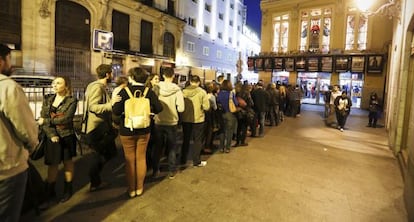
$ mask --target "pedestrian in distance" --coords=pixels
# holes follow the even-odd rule
[[[378,116],[381,109],[380,103],[378,97],[376,93],[371,93],[370,97],[369,108],[369,123],[368,123],[367,127],[371,127],[376,128],[377,126]]]
[[[335,101],[334,101],[336,116],[338,124],[338,129],[342,132],[344,131],[344,127],[346,123],[347,117],[349,116],[351,109],[352,103],[351,99],[347,95],[346,91],[343,91],[341,95],[341,96],[336,97]]]
[[[11,49],[4,44],[0,44],[0,142],[0,220],[7,222],[19,222],[25,192],[27,180],[28,161],[29,153],[33,152],[38,142],[38,129],[30,107],[29,102],[22,88],[16,82],[9,78],[12,72],[11,59]]]

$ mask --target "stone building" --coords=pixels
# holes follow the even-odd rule
[[[95,67],[102,63],[114,64],[115,75],[127,72],[130,67],[141,66],[152,72],[159,72],[160,67],[173,65],[175,61],[175,54],[180,45],[181,38],[185,24],[184,20],[178,16],[175,1],[96,0],[92,1],[78,0],[71,1],[39,0],[5,0],[0,2],[0,12],[3,18],[0,33],[0,41],[9,44],[13,49],[13,63],[20,73],[30,74],[65,75],[79,82],[90,79],[95,73]]]
[[[280,81],[301,86],[305,95],[304,102],[323,104],[323,93],[327,90],[328,86],[337,84],[351,96],[355,107],[367,108],[369,93],[376,92],[382,99],[384,95],[384,87],[388,64],[386,59],[392,37],[392,20],[379,16],[369,16],[356,8],[355,1],[335,0],[300,1],[294,0],[261,0],[262,22],[261,57],[275,58],[279,57],[284,59],[286,67],[272,70],[264,67],[260,74],[260,79],[267,81]],[[380,59],[378,69],[366,65],[370,59]]]
[[[287,74],[290,84],[300,83],[304,79],[316,79],[317,84],[322,79],[331,84],[338,84],[342,85],[348,81],[343,73],[351,73],[350,81],[356,80],[363,83],[359,93],[362,108],[367,108],[368,97],[371,92],[376,92],[383,101],[383,115],[386,128],[388,132],[390,148],[398,159],[405,184],[404,189],[404,197],[410,221],[414,221],[414,100],[414,2],[410,0],[376,0],[371,6],[357,7],[361,3],[367,3],[368,1],[334,0],[315,0],[311,1],[289,0],[261,0],[261,9],[263,13],[262,26],[262,54],[269,54],[276,58],[296,57],[306,57],[308,67],[303,71],[295,69]],[[330,58],[337,62],[334,66],[332,71],[324,75],[308,76],[310,58],[316,55]],[[262,70],[259,78],[270,80],[277,74]],[[342,68],[343,57],[351,59],[348,68]],[[359,64],[361,58],[365,59],[364,63]],[[356,55],[357,63],[352,62]],[[322,67],[326,63],[322,60]]]

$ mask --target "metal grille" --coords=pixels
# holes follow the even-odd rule
[[[56,76],[66,76],[71,78],[73,83],[79,82],[80,83],[84,82],[88,83],[91,77],[90,71],[91,63],[90,59],[91,55],[90,51],[79,49],[60,47],[56,46],[55,66]]]

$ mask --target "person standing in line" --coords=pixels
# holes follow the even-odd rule
[[[148,142],[146,153],[146,164],[152,168],[153,164],[153,160],[152,155],[154,147],[156,142],[155,140],[156,134],[154,117],[155,116],[151,115],[151,127],[150,138]],[[158,96],[159,94],[159,90],[158,83],[160,82],[160,78],[159,74],[153,73],[152,73],[148,75],[148,76],[145,83],[145,86],[149,88]]]
[[[89,145],[94,151],[91,158],[91,163],[89,171],[90,183],[90,191],[92,192],[102,188],[104,184],[101,179],[100,174],[105,164],[113,157],[114,157],[117,151],[115,142],[116,134],[112,126],[112,105],[120,100],[120,98],[115,96],[111,102],[111,98],[106,89],[108,83],[112,82],[112,66],[108,64],[100,64],[96,70],[98,79],[87,86],[85,93],[86,109],[88,110],[84,114],[85,123],[83,125],[83,132],[94,134],[100,138],[94,138]]]
[[[376,93],[371,93],[370,97],[369,108],[369,122],[367,126],[367,127],[371,127],[375,128],[377,127],[378,113],[381,109],[379,100]]]
[[[14,81],[8,77],[12,74],[11,61],[11,49],[4,44],[0,44],[0,142],[0,221],[11,222],[19,222],[24,197],[27,180],[28,159],[29,153],[33,152],[38,142],[38,129],[30,107],[29,102],[22,88]]]
[[[74,114],[75,114],[78,100],[72,96],[72,91],[70,79],[66,77],[56,77],[52,83],[52,88],[54,94],[45,95],[41,111],[41,116],[38,121],[38,124],[41,125],[48,139],[45,154],[44,161],[48,168],[46,190],[48,196],[45,204],[40,206],[40,208],[47,208],[52,204],[56,195],[55,188],[59,164],[63,161],[64,169],[64,193],[60,202],[65,202],[70,199],[73,193],[73,188],[72,183],[74,171],[74,165],[72,158],[76,156],[76,138],[73,123]]]
[[[158,83],[159,94],[158,98],[161,103],[163,108],[161,112],[154,116],[155,126],[155,146],[153,146],[153,167],[153,177],[158,177],[159,171],[159,162],[164,149],[168,150],[169,179],[174,179],[177,172],[176,156],[177,152],[177,147],[176,143],[177,137],[177,132],[179,116],[178,113],[184,112],[184,99],[182,91],[177,84],[173,83],[174,77],[174,72],[173,68],[165,68],[163,73],[164,81]]]
[[[205,87],[210,104],[210,108],[209,110],[205,112],[205,137],[203,153],[209,154],[213,153],[213,148],[214,144],[213,143],[215,135],[214,126],[214,120],[215,120],[214,116],[217,109],[216,98],[215,94],[216,92],[216,87],[215,83],[212,82],[206,83]]]
[[[336,110],[334,102],[336,98],[342,94],[340,90],[339,89],[339,85],[334,85],[332,89],[332,91],[330,95],[329,106],[329,112],[330,112],[327,119],[326,120],[326,125],[330,127],[334,124],[335,124],[335,118]]]
[[[269,102],[269,97],[268,93],[264,90],[263,85],[263,81],[259,81],[257,84],[257,88],[251,92],[251,96],[254,104],[254,107],[255,115],[259,125],[259,137],[263,137],[264,136],[264,132],[265,120],[266,112]],[[252,125],[251,130],[251,137],[255,137],[256,135],[256,127]]]
[[[193,139],[192,156],[193,162],[193,166],[197,166],[202,167],[206,166],[207,161],[201,161],[200,156],[201,151],[203,143],[204,131],[205,111],[209,110],[210,105],[206,91],[201,88],[200,85],[201,81],[199,76],[193,75],[190,80],[190,85],[183,89],[183,94],[185,101],[185,109],[182,115],[183,138],[183,142],[181,152],[181,164],[185,165],[187,161],[187,156],[189,151],[190,145],[190,140]]]
[[[121,101],[114,104],[113,109],[114,115],[121,116],[120,128],[119,129],[120,138],[124,152],[125,162],[126,178],[128,185],[127,195],[131,198],[142,195],[144,188],[144,182],[147,169],[146,156],[146,152],[151,130],[151,124],[148,128],[132,129],[125,127],[125,101],[130,98],[126,89],[120,91],[119,96],[121,97]],[[150,99],[151,113],[157,114],[162,111],[163,108],[156,94],[149,88],[144,85],[148,76],[148,72],[144,69],[139,67],[129,69],[128,73],[129,79],[128,89],[133,93],[138,90],[144,92],[146,88],[148,89],[145,97]]]
[[[237,126],[237,141],[235,145],[234,144],[235,147],[240,146],[248,146],[248,143],[246,141],[247,133],[247,129],[249,124],[251,120],[249,117],[249,113],[251,113],[253,108],[253,101],[250,95],[249,86],[250,85],[244,84],[243,84],[240,89],[241,90],[235,90],[237,91],[236,96],[237,102],[238,100],[238,106],[241,110],[236,113],[238,123]],[[245,104],[240,104],[243,103]]]
[[[220,136],[220,148],[222,152],[229,153],[230,151],[231,143],[234,129],[237,119],[234,114],[230,112],[229,103],[231,99],[237,108],[238,104],[235,94],[231,91],[233,91],[232,83],[228,80],[224,80],[222,84],[219,92],[217,98],[217,102],[221,107],[223,112],[222,117],[224,121],[224,127],[223,125],[224,130]]]
[[[347,117],[348,117],[350,113],[350,109],[352,105],[352,102],[350,98],[348,97],[346,92],[344,90],[341,95],[341,96],[336,97],[335,101],[334,102],[336,114],[338,125],[338,129],[342,132],[344,131],[344,127],[346,123]]]

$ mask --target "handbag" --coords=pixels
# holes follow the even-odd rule
[[[33,151],[30,155],[30,159],[33,160],[37,160],[45,156],[45,151],[47,143],[47,138],[46,134],[42,128],[43,127],[39,127],[39,132],[38,136],[39,142],[37,146],[35,148],[34,153]]]
[[[233,96],[232,92],[230,92],[229,97],[229,111],[232,113],[234,113],[238,111],[236,106],[235,105],[233,101],[232,94]]]
[[[244,108],[248,105],[247,104],[246,101],[242,98],[238,96],[236,98],[238,102],[239,107]]]

